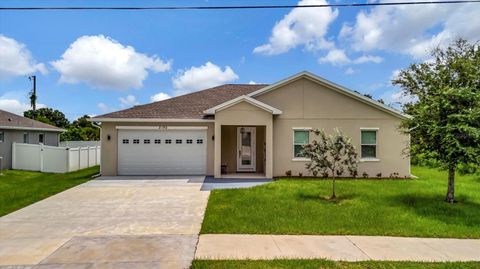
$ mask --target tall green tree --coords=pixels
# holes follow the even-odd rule
[[[458,165],[471,163],[480,165],[480,52],[478,43],[471,43],[463,39],[458,39],[446,48],[436,48],[431,51],[432,59],[423,63],[410,65],[407,69],[401,70],[397,78],[391,82],[395,85],[400,86],[404,94],[413,97],[417,100],[405,105],[405,111],[413,117],[403,122],[403,127],[412,136],[411,154],[427,153],[432,156],[448,169],[448,185],[445,200],[450,203],[455,202],[454,190],[455,172]]]
[[[85,115],[73,121],[68,127],[66,132],[62,133],[60,137],[61,141],[98,141],[100,138],[100,128],[88,120],[91,116]]]
[[[79,128],[83,130],[85,135],[85,139],[82,140],[91,141],[98,141],[100,138],[100,128],[92,122],[88,121],[91,117],[87,115],[85,115],[72,122],[71,126],[75,128]]]
[[[33,119],[49,124],[53,125],[60,128],[66,128],[68,127],[70,123],[69,121],[62,112],[58,110],[54,110],[51,108],[40,108],[35,111],[31,110],[25,111],[24,114],[25,117]]]

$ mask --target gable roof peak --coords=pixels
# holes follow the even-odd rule
[[[404,119],[411,118],[411,116],[379,102],[373,99],[367,97],[357,92],[330,81],[308,71],[302,71],[287,78],[248,94],[251,97],[255,97],[266,93],[274,90],[280,87],[298,79],[303,78],[307,78],[319,84],[325,85],[334,90],[341,93],[353,98],[366,104],[374,107],[390,114],[399,118]]]

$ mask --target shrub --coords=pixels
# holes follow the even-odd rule
[[[316,129],[311,131],[317,138],[310,143],[303,146],[304,156],[312,160],[306,164],[306,168],[312,173],[315,171],[324,173],[329,171],[332,175],[333,182],[331,199],[336,199],[335,186],[335,182],[336,176],[341,176],[344,172],[346,167],[350,174],[357,170],[357,155],[356,150],[351,141],[351,139],[338,129],[334,129],[334,133],[332,135],[328,135],[322,130]]]

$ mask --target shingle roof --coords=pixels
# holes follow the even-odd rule
[[[96,118],[138,118],[177,119],[205,119],[204,110],[215,106],[239,96],[248,94],[268,85],[265,84],[227,84],[219,86],[165,100],[147,104],[135,106],[131,108],[94,117],[93,120]]]
[[[2,110],[0,110],[0,128],[9,129],[38,129],[56,131],[63,131],[63,129],[44,123],[24,117]]]

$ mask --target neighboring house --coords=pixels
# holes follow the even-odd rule
[[[396,172],[400,177],[410,176],[410,159],[401,153],[409,144],[409,137],[398,130],[401,120],[409,116],[355,92],[307,72],[303,72],[271,85],[240,85],[228,84],[169,99],[95,117],[92,121],[101,122],[101,140],[102,144],[101,171],[102,175],[189,175],[198,174],[213,175],[217,178],[238,176],[243,173],[270,178],[284,175],[288,169],[295,175],[309,175],[304,166],[308,160],[302,156],[302,145],[314,139],[309,130],[319,128],[331,133],[336,126],[351,137],[359,153],[359,175],[366,171],[371,178],[381,172],[384,177]]]
[[[11,169],[12,163],[11,159],[12,153],[12,143],[15,142],[20,143],[37,144],[41,143],[45,145],[58,146],[60,133],[64,131],[63,129],[47,124],[11,113],[6,111],[0,110],[0,157],[2,157],[2,169]]]

